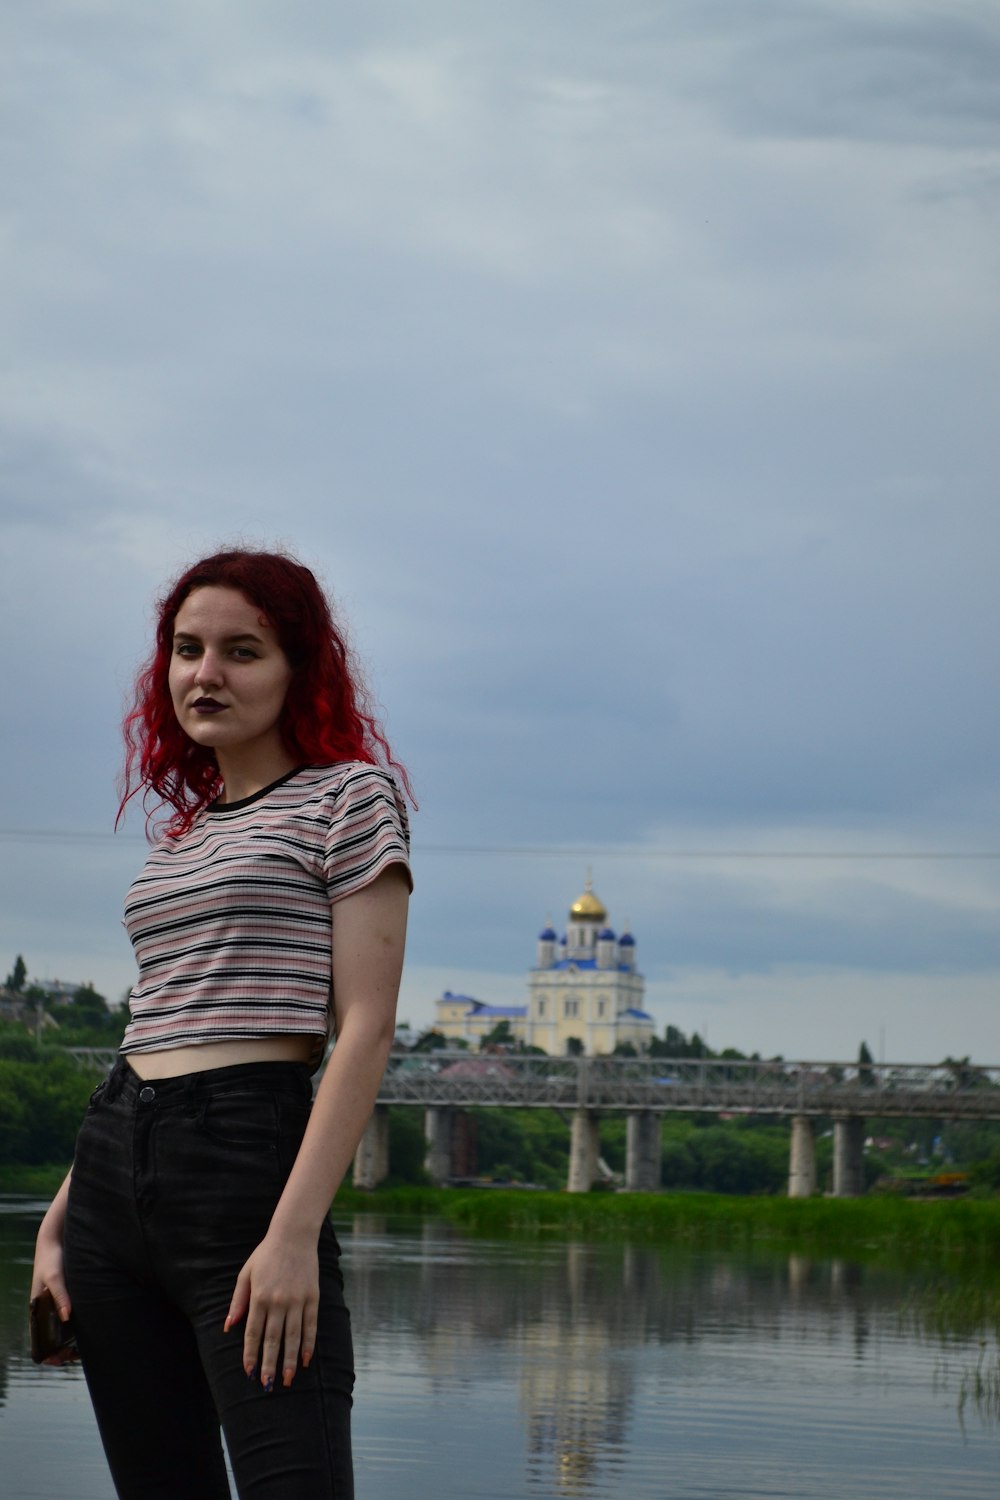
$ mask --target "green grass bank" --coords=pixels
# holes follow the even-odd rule
[[[338,1195],[336,1211],[361,1211],[440,1216],[470,1232],[495,1235],[577,1235],[587,1238],[619,1238],[680,1243],[708,1248],[764,1246],[825,1256],[846,1255],[859,1259],[887,1257],[956,1269],[1000,1268],[1000,1200],[957,1200],[928,1202],[894,1198],[796,1199],[691,1193],[570,1195],[566,1193],[397,1187],[364,1192],[346,1188]]]
[[[41,1197],[54,1196],[67,1172],[68,1165],[44,1165],[40,1166],[7,1163],[0,1165],[0,1194],[29,1194]]]
[[[857,1260],[888,1259],[951,1272],[986,1272],[1000,1276],[1000,1198],[927,1201],[888,1197],[795,1199],[694,1193],[626,1194],[600,1193],[573,1195],[561,1192],[490,1189],[443,1189],[401,1186],[360,1191],[346,1185],[337,1196],[334,1215],[362,1212],[440,1217],[471,1233],[500,1236],[572,1236],[683,1244],[703,1248],[771,1248],[823,1257],[848,1256]],[[8,1165],[0,1168],[0,1193],[54,1194],[66,1172],[63,1166],[33,1167]]]

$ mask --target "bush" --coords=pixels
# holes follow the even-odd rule
[[[974,1188],[991,1192],[1000,1191],[1000,1152],[995,1151],[987,1157],[973,1164],[970,1169],[970,1180]]]
[[[788,1172],[788,1137],[786,1132],[734,1130],[725,1126],[711,1126],[692,1133],[689,1144],[696,1165],[697,1179],[695,1186],[715,1193],[776,1193],[786,1188]]]
[[[8,1060],[22,1062],[35,1062],[39,1055],[38,1043],[19,1026],[16,1030],[6,1030],[0,1034],[0,1060]]]
[[[97,1080],[95,1076],[81,1070],[69,1057],[42,1051],[32,1062],[0,1057],[0,1164],[17,1163],[32,1165],[71,1161],[79,1124]]]
[[[477,1109],[470,1112],[475,1116],[477,1133],[477,1168],[481,1175],[521,1181],[557,1188],[565,1186],[568,1170],[569,1148],[569,1132],[565,1123],[547,1110],[514,1109],[492,1110]]]
[[[695,1156],[689,1148],[688,1141],[673,1135],[665,1136],[662,1152],[662,1185],[666,1188],[690,1187],[696,1183],[698,1171]]]

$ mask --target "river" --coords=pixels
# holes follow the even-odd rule
[[[835,1261],[557,1240],[475,1240],[437,1220],[413,1221],[366,1214],[338,1220],[359,1359],[354,1428],[358,1500],[542,1500],[581,1496],[589,1500],[882,1500],[994,1500],[1000,1479],[996,1342],[968,1332],[925,1333],[912,1315],[916,1281],[902,1272]],[[0,1492],[5,1500],[113,1500],[80,1371],[36,1369],[26,1355],[25,1311],[32,1237],[44,1204],[0,1198]]]

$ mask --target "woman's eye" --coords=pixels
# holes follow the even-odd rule
[[[182,657],[192,657],[198,654],[198,648],[194,643],[181,643],[175,645],[174,649],[175,655]]]
[[[233,654],[237,659],[244,660],[248,660],[256,659],[257,653],[250,648],[234,648]]]

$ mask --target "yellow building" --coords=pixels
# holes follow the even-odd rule
[[[560,939],[549,924],[539,934],[536,964],[529,976],[527,1006],[495,1006],[448,991],[437,1003],[436,1028],[447,1037],[476,1044],[500,1022],[506,1020],[514,1037],[551,1055],[565,1055],[575,1041],[587,1055],[609,1054],[626,1041],[642,1052],[655,1033],[653,1018],[643,1010],[644,980],[635,967],[635,939],[628,930],[617,936],[608,924],[608,912],[594,892],[589,877],[584,891],[570,908],[566,931]]]
[[[508,1021],[514,1038],[521,1038],[526,1010],[525,1006],[512,1006],[490,1005],[465,995],[445,991],[436,1004],[435,1029],[451,1040],[461,1040],[473,1046],[479,1046],[483,1040],[501,1021]]]

